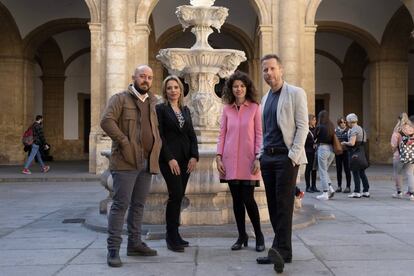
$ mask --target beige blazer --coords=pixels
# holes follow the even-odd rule
[[[288,157],[296,164],[306,164],[307,162],[304,146],[309,129],[308,124],[308,114],[307,99],[305,91],[302,88],[291,85],[286,82],[284,82],[278,103],[277,112],[277,123],[282,133],[285,144],[289,150]],[[263,110],[265,106],[269,91],[263,97],[261,102],[262,114],[262,122],[264,122],[264,117]],[[259,156],[263,153],[263,142],[262,145]]]

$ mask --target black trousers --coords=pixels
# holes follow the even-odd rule
[[[337,177],[338,187],[341,187],[342,183],[342,168],[343,166],[344,170],[346,178],[346,187],[350,187],[351,185],[351,173],[349,164],[349,160],[348,151],[343,151],[343,154],[335,156],[336,160],[336,165]]]
[[[316,170],[313,170],[315,156],[315,152],[306,152],[306,156],[308,161],[307,165],[306,163],[305,176],[306,188],[315,187],[316,187]]]
[[[168,164],[164,162],[160,162],[160,169],[163,176],[166,182],[169,195],[166,208],[166,225],[167,233],[174,235],[178,230],[180,222],[181,203],[185,193],[186,188],[190,174],[186,173],[188,164],[188,161],[179,162],[181,174],[177,176],[177,175],[172,174],[171,170]]]
[[[242,179],[238,184],[235,184],[231,181],[229,181],[229,188],[232,196],[233,204],[233,209],[237,226],[239,237],[244,237],[246,234],[245,217],[246,209],[249,216],[251,222],[253,226],[256,236],[257,237],[262,235],[260,224],[260,216],[257,204],[254,198],[254,185],[246,185],[242,183]]]
[[[273,242],[272,247],[279,251],[283,258],[288,259],[292,258],[292,244],[291,240],[292,232],[292,221],[294,202],[294,197],[297,175],[299,166],[293,166],[293,165],[287,154],[281,154],[269,155],[265,153],[262,155],[261,162],[261,168],[262,176],[265,186],[270,219],[275,235]]]

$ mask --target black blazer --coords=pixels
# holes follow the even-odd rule
[[[162,141],[162,147],[159,162],[169,162],[170,160],[175,159],[180,162],[188,162],[189,159],[193,157],[198,161],[199,157],[197,139],[192,123],[190,111],[187,106],[182,107],[182,112],[185,122],[182,128],[179,127],[179,122],[171,106],[163,103],[156,106],[156,111],[159,123],[159,130]]]

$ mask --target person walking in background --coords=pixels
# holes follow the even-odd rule
[[[183,103],[184,95],[184,90],[183,85],[178,77],[173,75],[168,77],[163,81],[162,88],[162,94],[164,102],[156,106],[156,110],[159,124],[159,130],[162,141],[162,145],[159,163],[161,172],[166,182],[168,190],[168,198],[165,215],[166,219],[166,241],[168,249],[178,252],[184,252],[184,247],[190,246],[188,241],[183,240],[179,232],[181,205],[185,192],[190,174],[196,167],[199,157],[197,139],[193,126],[190,111]]]
[[[335,127],[329,118],[329,114],[326,110],[322,110],[318,115],[318,123],[316,129],[316,142],[318,146],[317,153],[318,167],[318,171],[321,180],[322,194],[316,197],[317,199],[322,200],[327,200],[331,199],[334,195],[335,191],[332,186],[330,177],[328,171],[329,166],[330,166],[334,159],[335,155],[333,151],[333,139],[335,134],[334,131]]]
[[[414,201],[414,123],[408,117],[406,113],[402,113],[398,122],[393,132],[400,134],[396,137],[397,141],[397,148],[396,150],[399,154],[399,160],[401,168],[401,173],[406,175],[407,179],[407,195],[409,199]],[[392,196],[399,198],[403,198],[402,187],[397,187],[396,193]]]
[[[393,151],[393,175],[395,183],[395,186],[396,192],[392,194],[392,197],[397,198],[403,198],[402,186],[403,178],[402,170],[403,164],[400,160],[399,144],[401,140],[401,135],[399,130],[401,123],[401,121],[403,114],[400,114],[396,125],[393,130],[393,132],[391,136],[391,142],[390,142],[392,153]]]
[[[23,168],[22,173],[28,175],[32,173],[29,168],[36,156],[41,168],[41,172],[46,173],[50,170],[50,166],[44,164],[41,154],[40,150],[42,149],[46,150],[50,148],[46,141],[43,130],[43,115],[37,115],[34,122],[31,127],[33,134],[33,142],[31,146],[31,150],[29,155],[25,163]]]
[[[283,79],[283,67],[280,58],[274,54],[264,55],[261,61],[263,77],[270,89],[262,99],[263,142],[259,157],[262,175],[265,186],[270,220],[275,234],[272,245],[266,257],[260,257],[255,260],[260,264],[274,264],[274,268],[277,273],[283,272],[284,264],[292,262],[292,221],[296,182],[299,166],[307,163],[304,145],[309,131],[308,122],[308,112],[306,94],[303,89],[286,83]]]
[[[107,264],[112,267],[122,267],[119,251],[122,240],[121,236],[124,223],[124,216],[129,206],[127,221],[128,227],[128,235],[127,256],[157,256],[157,251],[148,247],[141,239],[141,228],[145,202],[150,189],[152,174],[159,173],[158,159],[161,148],[161,140],[159,134],[157,117],[155,109],[157,98],[150,93],[153,77],[153,71],[149,66],[143,65],[136,68],[132,77],[133,81],[125,91],[113,95],[109,100],[101,120],[101,127],[112,140],[112,147],[109,167],[113,180],[113,202],[108,217]]]
[[[311,114],[308,115],[309,125],[309,131],[306,140],[305,145],[306,157],[308,162],[306,165],[305,173],[306,191],[310,193],[316,192],[320,192],[316,186],[316,169],[314,165],[316,148],[315,139],[316,121],[316,117]]]
[[[229,77],[224,86],[222,99],[225,105],[222,113],[220,127],[220,133],[218,138],[216,162],[220,177],[223,181],[228,182],[233,202],[233,208],[239,236],[237,240],[231,247],[232,250],[239,250],[244,246],[248,246],[248,236],[246,232],[245,221],[245,215],[246,209],[253,226],[256,238],[256,251],[260,252],[265,250],[264,238],[261,228],[259,211],[254,196],[254,188],[259,185],[260,176],[260,164],[257,158],[262,141],[262,124],[258,93],[249,77],[244,73],[237,71]]]
[[[345,146],[343,146],[343,150],[342,154],[335,155],[336,164],[337,180],[338,186],[336,192],[342,192],[342,168],[343,168],[345,173],[346,179],[346,187],[343,191],[345,193],[350,193],[351,179],[351,173],[349,165],[349,159],[348,152]],[[346,121],[344,117],[340,117],[337,121],[337,126],[335,129],[335,133],[338,138],[339,142],[348,142],[348,129]]]
[[[348,147],[349,151],[350,165],[353,151],[362,144],[365,144],[367,139],[365,131],[362,127],[358,125],[358,118],[356,114],[351,113],[346,116],[346,120],[349,126],[348,138],[347,142],[340,143]],[[370,198],[369,187],[369,183],[365,172],[366,168],[358,168],[352,169],[352,166],[350,166],[354,181],[354,192],[347,196],[350,198],[359,198],[363,197]],[[361,180],[363,185],[363,190],[362,195],[360,188]]]

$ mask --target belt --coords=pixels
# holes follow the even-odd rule
[[[287,148],[283,147],[269,147],[264,149],[264,152],[269,155],[282,154],[288,154],[288,152],[289,152]]]

